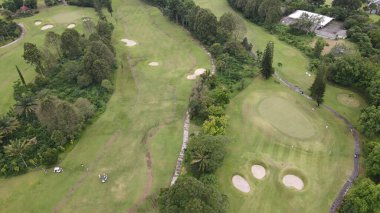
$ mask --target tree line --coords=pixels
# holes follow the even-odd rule
[[[6,20],[0,19],[0,46],[4,44],[8,43],[18,38],[22,32],[19,26],[14,22],[10,20]]]
[[[190,31],[194,38],[198,39],[208,50],[214,58],[216,73],[207,70],[196,83],[191,94],[189,104],[189,111],[191,118],[202,127],[199,133],[191,136],[185,155],[184,166],[190,175],[180,176],[176,183],[170,188],[162,189],[156,201],[161,212],[177,212],[181,211],[194,212],[226,212],[228,207],[228,199],[216,189],[217,180],[214,174],[217,169],[223,164],[223,160],[226,153],[225,146],[230,140],[226,136],[226,128],[228,124],[228,118],[225,114],[225,107],[229,102],[231,95],[244,88],[247,80],[255,76],[257,71],[258,59],[251,51],[253,46],[244,36],[246,32],[245,25],[239,17],[229,13],[225,13],[218,19],[210,10],[198,7],[192,0],[145,0],[149,3],[156,5],[171,21],[175,22]]]
[[[6,115],[0,116],[0,176],[7,176],[25,173],[29,167],[50,166],[57,162],[59,153],[64,151],[67,146],[76,140],[83,129],[105,110],[107,102],[113,90],[113,86],[111,82],[113,73],[116,67],[115,56],[111,41],[113,25],[104,20],[100,20],[94,28],[89,36],[81,35],[74,29],[66,29],[61,35],[51,31],[46,34],[44,45],[40,47],[32,43],[24,43],[24,50],[23,57],[25,61],[33,66],[37,75],[33,82],[27,83],[23,76],[23,69],[17,65],[14,71],[18,73],[20,79],[14,83],[14,98],[16,102],[10,109]]]

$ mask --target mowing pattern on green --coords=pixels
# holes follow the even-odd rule
[[[269,121],[273,126],[286,135],[300,139],[305,139],[313,137],[317,133],[314,127],[309,120],[304,114],[297,110],[297,107],[283,98],[275,97],[265,98],[260,104],[259,107],[259,111],[264,119]]]

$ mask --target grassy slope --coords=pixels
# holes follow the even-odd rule
[[[187,33],[174,23],[170,23],[163,17],[158,9],[146,5],[138,0],[121,0],[113,1],[115,10],[113,20],[116,27],[114,38],[118,56],[119,66],[116,76],[116,88],[105,113],[92,125],[85,131],[78,144],[67,155],[60,164],[66,170],[61,174],[57,175],[52,173],[44,174],[39,170],[22,176],[4,180],[0,180],[0,206],[3,212],[51,212],[53,208],[59,206],[61,212],[124,212],[136,202],[144,193],[147,181],[147,168],[145,160],[146,149],[151,151],[153,170],[153,185],[152,192],[157,192],[159,188],[168,185],[173,171],[182,139],[182,126],[188,99],[193,82],[186,80],[186,75],[198,67],[204,67],[209,68],[209,60],[207,55],[200,47]],[[138,45],[130,48],[123,45],[119,40],[126,37],[138,41]],[[107,172],[110,180],[105,184],[100,184],[97,175],[102,172]],[[151,61],[157,61],[162,64],[158,67],[150,67],[146,65]],[[145,135],[150,135],[146,145],[141,143]],[[80,165],[81,163],[90,168],[87,173]]]
[[[342,123],[324,109],[311,110],[314,104],[271,80],[265,82],[257,78],[251,85],[231,101],[226,113],[230,116],[230,126],[228,134],[232,136],[233,141],[228,147],[228,155],[223,166],[217,173],[222,191],[228,195],[231,205],[230,212],[266,212],[270,213],[281,212],[327,212],[329,207],[340,187],[349,176],[353,165],[352,159],[353,147],[353,142],[349,132]],[[281,133],[271,126],[258,109],[262,100],[269,97],[281,97],[294,106],[293,110],[303,114],[315,128],[317,135],[308,139],[298,140]],[[282,176],[293,170],[297,174],[304,178],[306,185],[304,190],[300,192],[285,188],[281,182]],[[240,174],[248,180],[252,188],[250,193],[244,194],[236,190],[231,183],[231,177],[236,173]],[[268,174],[264,180],[257,180],[253,178],[250,168],[255,162],[261,162],[266,166]],[[292,125],[293,120],[287,120],[288,125]],[[282,105],[278,105],[279,110],[283,110]],[[327,123],[329,128],[324,128]],[[279,120],[276,122],[287,122]],[[287,111],[283,113],[292,113]]]
[[[274,64],[275,68],[283,77],[306,91],[313,82],[314,76],[308,77],[305,73],[308,69],[308,59],[298,50],[294,47],[292,47],[283,42],[279,41],[275,35],[270,34],[261,27],[246,20],[243,21],[247,27],[247,36],[254,46],[254,50],[259,50],[264,51],[267,42],[272,41],[274,42]],[[336,98],[338,94],[344,94],[355,93],[351,91],[343,88],[328,85],[326,94],[325,96],[326,104],[332,106],[342,114],[350,119],[350,121],[356,124],[359,117],[360,111],[358,108],[354,108],[347,107],[339,103]],[[229,12],[241,15],[236,12],[228,5],[227,0],[194,0],[198,5],[204,8],[209,8],[212,12],[218,16],[220,16],[224,13]],[[277,62],[281,62],[284,65],[281,67],[277,67]],[[362,106],[366,105],[364,101],[360,99]]]
[[[256,79],[251,85],[234,99],[229,106],[227,113],[231,118],[231,125],[229,130],[234,142],[228,147],[229,153],[224,165],[218,172],[222,190],[230,197],[231,205],[231,212],[250,212],[254,210],[260,212],[326,212],[338,191],[350,173],[353,166],[351,153],[353,153],[353,141],[343,123],[335,118],[332,114],[322,109],[314,113],[310,110],[314,105],[291,91],[286,91],[285,87],[269,82],[264,83]],[[275,131],[266,132],[261,129],[263,124],[267,128],[271,128],[266,119],[254,120],[257,116],[259,103],[255,103],[255,98],[262,97],[282,96],[298,106],[296,109],[312,117],[313,125],[323,128],[327,122],[330,129],[320,131],[318,136],[322,141],[301,141],[288,137]],[[283,68],[275,67],[279,74],[305,90],[311,86],[313,78],[306,77],[308,62],[307,58],[298,50],[278,40],[275,36],[268,33],[260,27],[245,20],[248,39],[253,42],[255,49],[263,50],[268,41],[273,41],[275,45],[274,64],[283,63]],[[345,89],[328,85],[325,102],[356,123],[360,112],[359,108],[351,108],[341,104],[337,100],[337,94],[354,93]],[[280,182],[285,170],[293,168],[307,179],[306,188],[303,192],[296,192],[284,188]],[[226,12],[237,13],[232,10],[224,0],[195,0],[199,6],[211,9],[218,17]],[[247,195],[243,195],[230,184],[232,175],[238,173],[247,178],[254,190]],[[261,161],[269,167],[269,175],[265,181],[255,181],[250,172],[250,167],[254,161]],[[355,94],[364,107],[364,101]]]
[[[77,23],[77,30],[82,31],[81,18],[85,16],[88,17],[95,17],[92,9],[88,8],[70,7],[59,6],[48,9],[44,9],[38,14],[32,17],[15,20],[18,23],[22,23],[26,29],[26,34],[24,38],[17,43],[5,48],[0,49],[0,74],[1,78],[0,93],[0,114],[7,112],[10,106],[14,103],[13,95],[13,82],[17,80],[18,76],[16,70],[15,65],[18,65],[27,81],[31,81],[35,74],[33,68],[22,59],[23,49],[23,44],[26,42],[34,43],[40,46],[43,44],[44,35],[49,31],[43,31],[39,29],[45,24],[52,24],[55,26],[52,30],[58,32],[62,32],[69,23]],[[39,26],[34,25],[34,20],[40,20],[44,22]]]

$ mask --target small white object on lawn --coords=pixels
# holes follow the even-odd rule
[[[34,25],[35,24],[37,26],[41,25],[42,23],[42,21],[35,21]]]
[[[204,68],[199,68],[195,70],[194,73],[195,74],[189,75],[187,77],[188,80],[192,80],[196,79],[196,77],[201,75],[207,70]]]
[[[309,77],[311,77],[311,74],[308,74]]]
[[[120,40],[126,44],[126,46],[130,46],[129,47],[137,45],[137,42],[132,40],[126,39],[122,39]]]
[[[159,63],[157,62],[151,62],[147,65],[152,66],[159,66]]]
[[[240,191],[246,193],[250,192],[250,186],[246,180],[242,177],[240,175],[236,175],[232,177],[232,182],[235,188],[236,188]]]
[[[63,169],[62,168],[57,166],[58,167],[54,167],[53,172],[55,173],[59,173],[63,172]]]
[[[302,190],[304,188],[304,184],[302,180],[298,177],[294,175],[285,175],[282,180],[283,184],[288,187],[297,189],[298,190]]]
[[[41,29],[42,30],[47,30],[53,28],[54,26],[50,24],[46,24],[48,25],[44,25]]]
[[[72,23],[73,24],[70,24],[66,27],[69,29],[71,29],[75,27],[76,25]]]
[[[266,170],[263,166],[259,165],[254,165],[251,167],[251,171],[254,177],[258,179],[262,179],[264,178],[266,174]]]

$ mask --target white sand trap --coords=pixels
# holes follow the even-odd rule
[[[265,177],[266,173],[266,171],[264,167],[260,165],[254,165],[251,167],[251,171],[254,177],[258,179],[263,179]]]
[[[70,24],[66,27],[69,29],[75,28],[76,24]]]
[[[242,177],[240,175],[236,175],[232,177],[232,182],[235,187],[236,188],[240,191],[244,192],[245,193],[251,192],[250,191],[250,186],[246,180]]]
[[[159,66],[159,63],[157,62],[151,62],[147,65],[152,66]]]
[[[207,70],[203,68],[199,68],[195,70],[194,73],[195,74],[189,75],[187,77],[188,80],[192,80],[196,79],[196,77],[201,75]]]
[[[45,25],[40,29],[43,30],[47,30],[53,28],[54,26],[50,24],[46,25]]]
[[[126,44],[126,46],[133,46],[137,45],[137,42],[132,40],[126,39],[122,39],[120,40]]]
[[[285,175],[282,180],[283,184],[288,187],[292,187],[298,190],[302,190],[304,188],[304,184],[302,180],[298,177],[294,175]]]
[[[37,26],[41,25],[42,23],[42,21],[36,21],[33,23]]]

